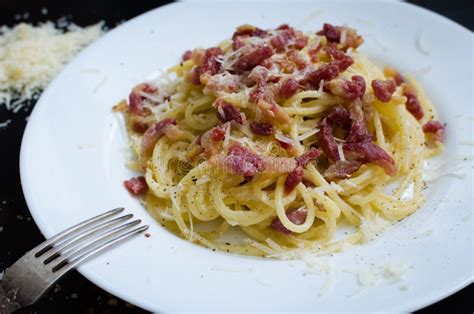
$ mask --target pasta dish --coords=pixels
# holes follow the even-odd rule
[[[423,160],[441,153],[445,126],[438,121],[437,114],[415,79],[389,67],[381,68],[356,50],[365,41],[353,28],[326,24],[317,32],[305,33],[285,24],[275,29],[265,30],[249,25],[239,26],[231,38],[211,48],[186,51],[178,65],[172,67],[162,77],[142,83],[134,87],[129,97],[113,108],[124,113],[133,157],[128,166],[144,175],[124,181],[125,187],[133,194],[141,197],[142,203],[159,223],[182,238],[209,248],[241,254],[285,258],[296,252],[333,252],[370,239],[369,230],[378,233],[384,227],[411,214],[423,204]],[[352,230],[341,236],[338,231],[348,227]]]

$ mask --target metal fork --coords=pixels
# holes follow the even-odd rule
[[[68,272],[86,260],[100,253],[115,244],[131,237],[148,229],[148,225],[140,225],[141,220],[128,221],[133,217],[132,213],[114,218],[117,214],[123,212],[124,208],[116,208],[75,225],[55,235],[28,252],[5,271],[0,287],[0,313],[8,313],[20,308],[31,305],[43,296],[53,284]]]

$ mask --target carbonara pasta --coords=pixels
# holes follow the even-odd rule
[[[124,100],[114,108],[125,115],[131,148],[135,155],[129,167],[144,174],[124,182],[130,192],[140,196],[144,205],[159,223],[181,237],[209,248],[242,254],[285,258],[296,252],[338,251],[348,244],[360,243],[368,239],[368,229],[374,230],[410,215],[423,204],[423,160],[441,152],[444,129],[434,109],[415,80],[390,68],[381,69],[357,51],[364,39],[349,27],[326,24],[316,33],[304,33],[284,24],[271,31],[248,25],[238,27],[230,40],[226,40],[215,47],[186,51],[181,63],[169,69],[163,77],[137,85],[131,92],[128,102]],[[341,225],[353,225],[352,233],[336,239],[335,234]]]

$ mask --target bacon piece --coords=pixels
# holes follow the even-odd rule
[[[278,91],[278,96],[283,98],[287,98],[293,96],[296,92],[298,88],[298,81],[292,77],[291,77],[282,82],[282,83]]]
[[[247,24],[243,24],[245,25],[238,26],[232,37],[232,39],[234,39],[240,36],[261,37],[266,37],[268,33],[266,31],[254,26]]]
[[[143,102],[144,98],[139,94],[142,92],[150,94],[155,93],[159,90],[155,87],[149,84],[145,83],[141,83],[136,86],[132,89],[132,91],[129,96],[129,108],[131,113],[135,115],[143,116],[145,114],[143,106]]]
[[[193,52],[191,50],[187,50],[187,52],[186,50],[182,57],[182,60],[185,61],[192,59]]]
[[[231,104],[221,99],[218,99],[213,105],[217,110],[217,118],[223,122],[233,121],[232,120],[241,125],[243,124],[243,119],[242,115],[238,109]]]
[[[270,39],[270,44],[278,51],[283,51],[286,47],[290,39],[295,37],[295,33],[293,29],[292,28],[288,28],[283,30],[282,30],[276,35]]]
[[[340,41],[341,34],[340,30],[336,27],[328,23],[324,23],[323,25],[323,29],[321,31],[317,32],[317,35],[324,35],[328,41],[328,42],[332,42],[339,43]]]
[[[305,69],[308,65],[306,61],[300,54],[298,51],[293,49],[293,50],[288,51],[286,54],[287,58],[293,63],[295,64],[297,69],[301,70]]]
[[[287,24],[286,23],[282,24],[275,29],[277,30],[281,30],[288,29],[291,27]]]
[[[303,49],[307,44],[308,42],[308,37],[304,35],[300,35],[302,36],[297,36],[297,38],[295,40],[294,47],[299,50]]]
[[[337,146],[336,142],[333,135],[333,125],[337,125],[347,129],[350,127],[351,122],[349,114],[345,108],[337,106],[321,121],[320,126],[320,131],[318,132],[320,144],[323,151],[327,157],[331,159],[336,161],[340,160],[339,152]]]
[[[302,82],[303,85],[308,85],[314,89],[318,89],[322,80],[329,81],[336,78],[339,74],[339,67],[334,64],[330,63],[321,66],[317,70],[307,73],[305,77]]]
[[[333,60],[341,60],[345,58],[346,57],[345,53],[341,50],[338,49],[335,44],[327,44],[329,45],[325,47],[324,50],[328,56],[329,55]]]
[[[148,154],[157,142],[165,133],[169,127],[169,126],[177,124],[176,120],[171,118],[165,118],[147,129],[143,136],[141,140],[141,154]]]
[[[250,129],[251,129],[253,133],[260,135],[267,136],[274,134],[275,131],[272,125],[267,123],[261,122],[252,122],[250,125]]]
[[[304,167],[310,162],[318,159],[318,158],[321,154],[321,152],[317,149],[313,147],[309,150],[298,157],[296,159],[297,165],[300,166]]]
[[[236,51],[243,47],[244,46],[244,42],[242,40],[240,36],[232,40],[232,48],[235,52]]]
[[[353,173],[359,169],[362,164],[361,162],[353,160],[339,160],[334,164],[328,167],[324,173],[324,175],[329,181],[333,181],[336,179],[340,179],[347,178]]]
[[[148,124],[142,121],[135,121],[132,123],[132,127],[133,131],[137,132],[138,133],[144,133],[148,128]]]
[[[284,189],[286,193],[290,193],[302,180],[304,175],[304,170],[302,166],[297,166],[288,174],[285,180],[284,185]]]
[[[287,216],[290,221],[297,225],[301,225],[302,224],[306,221],[307,211],[306,209],[302,208],[290,211],[286,213]],[[291,234],[292,232],[285,227],[279,219],[277,216],[271,223],[271,228],[276,231],[285,234]]]
[[[343,150],[347,160],[355,160],[364,163],[373,163],[380,167],[382,167],[387,175],[394,176],[397,172],[397,168],[394,160],[380,147],[374,143],[370,142],[360,142],[356,143],[347,143],[343,145]]]
[[[346,26],[340,26],[342,27],[338,27],[341,33],[345,31],[345,41],[340,43],[343,44],[343,49],[345,52],[348,48],[352,48],[354,49],[358,48],[361,44],[363,44],[364,40],[361,36],[357,34],[356,30]],[[341,39],[342,41],[342,37],[341,35]]]
[[[359,99],[357,99],[348,104],[348,108],[349,114],[351,121],[351,125],[349,133],[346,138],[346,142],[354,142],[369,141],[373,139],[373,137],[367,129],[364,112],[362,108],[362,101]]]
[[[425,133],[429,133],[433,134],[433,140],[441,142],[444,142],[445,127],[441,122],[434,120],[430,120],[423,126],[423,130]]]
[[[407,101],[405,105],[407,110],[418,120],[422,119],[424,115],[423,108],[422,108],[417,96],[415,90],[409,86],[405,84],[403,90],[403,94],[406,98],[407,96]]]
[[[371,85],[375,95],[380,101],[384,102],[388,102],[391,100],[392,96],[395,91],[397,86],[394,80],[385,80],[387,81],[375,79],[371,83]]]
[[[259,80],[256,85],[254,89],[250,92],[249,99],[250,102],[254,103],[258,103],[259,100],[264,96],[265,92],[265,82],[261,80]]]
[[[221,141],[225,138],[225,127],[220,125],[211,129],[203,134],[200,139],[199,144],[204,150],[204,155],[209,158],[218,153],[219,143]]]
[[[240,56],[234,65],[235,69],[242,71],[247,71],[251,70],[256,66],[262,63],[266,59],[273,55],[273,49],[269,46],[263,45],[255,48],[249,52]]]
[[[399,86],[406,81],[404,79],[403,77],[398,71],[394,69],[389,67],[385,67],[384,70],[384,74],[386,77],[393,78],[397,86]]]
[[[351,81],[344,79],[334,79],[329,82],[329,89],[332,94],[342,97],[348,100],[352,101],[358,98],[362,98],[365,92],[366,86],[365,81],[363,77],[358,75],[354,75],[356,76],[352,76]]]
[[[346,55],[343,59],[337,60],[330,63],[336,65],[341,73],[345,71],[348,68],[354,63],[354,61],[351,57]]]
[[[263,158],[251,152],[251,151],[237,143],[233,143],[229,148],[228,153],[226,157],[220,156],[214,156],[210,159],[210,163],[214,165],[225,172],[230,173],[241,175],[247,178],[251,178],[256,174],[265,170],[265,163]]]
[[[222,55],[223,53],[222,49],[219,47],[213,47],[206,49],[205,52],[202,65],[201,67],[200,74],[207,73],[212,76],[213,75],[217,74],[221,67],[221,63],[218,61],[218,57]]]
[[[192,74],[191,80],[194,85],[200,85],[201,83],[200,77],[201,73],[201,66],[196,66],[193,71]]]
[[[139,195],[146,191],[148,187],[145,179],[143,176],[139,176],[123,181],[124,185],[128,191],[134,195],[138,196]]]

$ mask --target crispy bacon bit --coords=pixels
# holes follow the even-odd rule
[[[192,56],[193,54],[191,50],[187,50],[187,52],[186,50],[182,57],[182,60],[185,61],[192,59]]]
[[[326,178],[330,181],[334,181],[336,179],[340,179],[347,178],[353,173],[359,169],[362,164],[361,162],[353,160],[348,160],[342,161],[344,160],[339,160],[334,164],[327,168],[324,174]]]
[[[148,93],[155,93],[157,92],[157,88],[153,86],[146,83],[142,83],[135,86],[129,96],[129,105],[130,111],[132,114],[139,115],[141,116],[145,114],[143,106],[143,102],[144,98],[140,95],[141,92]]]
[[[224,127],[220,125],[211,129],[211,133],[210,134],[212,139],[216,141],[220,141],[224,139],[225,137],[225,127]]]
[[[286,24],[282,24],[278,27],[275,29],[280,30],[289,29],[290,27],[289,25],[285,23]]]
[[[235,52],[236,51],[243,47],[244,46],[244,42],[242,40],[240,36],[232,40],[232,48]]]
[[[191,80],[194,85],[200,85],[201,83],[200,77],[201,73],[201,66],[196,66],[193,71]]]
[[[321,147],[326,156],[331,159],[335,161],[341,160],[340,159],[339,153],[336,142],[333,135],[333,125],[337,125],[347,129],[349,128],[351,123],[349,114],[345,108],[338,106],[333,109],[322,121],[320,124],[320,130],[318,134]]]
[[[146,154],[150,152],[150,151],[160,138],[165,134],[166,130],[169,126],[177,124],[176,120],[171,118],[167,118],[158,122],[152,126],[147,129],[142,138],[141,143],[141,150],[142,154]]]
[[[329,55],[333,60],[341,60],[345,58],[346,57],[345,53],[341,50],[339,50],[334,44],[330,44],[324,48],[324,50],[328,56]]]
[[[223,122],[232,121],[232,120],[241,125],[243,124],[243,118],[241,114],[237,108],[236,108],[231,104],[221,99],[218,99],[214,104],[214,106],[217,110],[217,117]]]
[[[332,42],[339,43],[340,41],[341,34],[340,30],[336,27],[328,23],[324,23],[323,25],[323,29],[321,31],[317,32],[317,35],[324,35],[328,41],[328,42]]]
[[[400,86],[405,81],[403,77],[398,71],[394,69],[389,67],[385,67],[383,72],[386,77],[393,78],[395,81],[397,86]]]
[[[351,127],[348,135],[346,138],[346,142],[353,142],[370,141],[374,138],[367,129],[364,112],[362,108],[362,101],[359,99],[357,99],[348,104],[348,108],[351,121]]]
[[[395,91],[397,86],[394,80],[385,80],[387,81],[377,79],[372,81],[371,85],[373,89],[375,95],[380,101],[384,102],[388,102],[391,100],[392,96]]]
[[[289,50],[286,55],[289,60],[293,63],[295,64],[297,69],[301,70],[305,69],[308,65],[306,61],[300,54],[297,50]]]
[[[263,45],[257,47],[249,52],[239,57],[234,66],[236,70],[243,71],[247,71],[252,70],[255,66],[259,65],[266,59],[273,55],[273,49],[269,46]]]
[[[286,213],[287,216],[290,221],[297,225],[301,225],[302,224],[306,221],[307,211],[306,209],[302,208],[301,209],[293,210]],[[285,234],[291,234],[292,232],[285,227],[279,219],[277,216],[271,223],[271,228],[276,231]]]
[[[211,75],[215,75],[219,71],[221,67],[221,63],[218,61],[218,57],[222,55],[223,53],[222,49],[219,47],[212,47],[205,50],[205,52],[203,62],[201,69],[200,74],[207,73]]]
[[[337,60],[330,63],[336,65],[340,72],[342,73],[354,63],[354,61],[351,57],[346,55],[343,59]]]
[[[293,29],[291,28],[286,28],[288,29],[281,30],[278,35],[275,36],[271,38],[270,43],[277,51],[283,51],[286,47],[288,43],[291,38],[295,37],[295,33]]]
[[[293,96],[296,92],[298,88],[298,81],[292,77],[291,77],[282,82],[282,83],[278,91],[278,96],[283,98],[287,98]]]
[[[344,79],[334,79],[329,82],[329,89],[332,94],[342,97],[348,100],[352,101],[358,98],[362,98],[365,92],[366,86],[364,78],[358,75],[354,75],[356,76],[352,76],[351,81]]]
[[[315,44],[311,47],[308,50],[308,54],[310,58],[311,62],[316,63],[320,60],[319,59],[318,54],[322,47],[322,46],[319,42],[317,45]]]
[[[441,122],[434,120],[429,120],[423,127],[423,131],[426,133],[431,133],[433,137],[433,140],[441,142],[444,142],[445,127]]]
[[[321,81],[329,81],[336,78],[339,74],[339,67],[334,64],[331,63],[320,66],[317,70],[307,73],[302,83],[304,85],[308,84],[312,89],[318,89]]]
[[[124,112],[128,108],[128,104],[127,104],[126,100],[121,100],[120,102],[112,107],[112,111],[115,112]]]
[[[415,90],[408,85],[405,84],[403,90],[403,94],[406,98],[407,96],[407,101],[405,105],[407,110],[418,120],[422,119],[424,115],[423,108],[422,108],[417,96]]]
[[[145,178],[142,176],[138,176],[124,181],[124,185],[129,192],[137,196],[141,194],[147,190],[148,186],[147,186]]]
[[[340,33],[345,32],[345,41],[340,43],[343,44],[343,49],[345,52],[348,48],[352,48],[354,49],[358,48],[361,44],[363,44],[364,40],[361,36],[357,34],[356,30],[353,29],[345,26],[341,26],[343,27],[339,27],[339,30],[342,32]],[[342,41],[342,37],[341,35],[341,39]]]
[[[208,158],[218,153],[219,143],[221,141],[225,138],[225,127],[219,125],[204,133],[199,140],[199,145],[204,149],[204,155]]]
[[[266,58],[263,62],[262,60],[261,66],[262,66],[268,69],[272,69],[271,68],[273,64],[272,60],[269,57],[267,60]]]
[[[140,121],[134,121],[132,124],[132,128],[134,132],[140,133],[144,133],[148,128],[148,124],[144,122]]]
[[[355,160],[364,163],[373,163],[380,167],[382,167],[387,175],[394,176],[397,172],[397,168],[394,160],[380,147],[374,143],[370,142],[360,142],[356,143],[347,143],[343,145],[343,150],[347,160]]]
[[[317,149],[313,147],[310,150],[304,153],[298,157],[296,159],[297,165],[300,166],[304,167],[310,162],[318,159],[318,158],[321,154],[321,152]]]
[[[245,24],[238,27],[237,28],[232,37],[232,39],[235,39],[240,36],[260,37],[264,37],[268,34],[266,31],[256,27],[248,24]]]
[[[302,166],[297,166],[288,174],[285,180],[284,185],[284,189],[286,193],[290,193],[302,180],[304,175],[304,170]]]
[[[250,127],[253,133],[260,135],[267,136],[274,134],[275,131],[272,125],[267,123],[259,122],[252,122],[250,125]]]
[[[295,40],[294,47],[299,50],[303,49],[307,44],[308,42],[308,37],[304,35],[301,36],[296,38]]]
[[[251,178],[256,174],[265,170],[265,163],[263,159],[246,148],[237,143],[233,143],[229,148],[228,153],[226,157],[220,156],[213,156],[210,160],[211,163],[225,172],[241,175],[247,178]]]
[[[253,103],[258,103],[259,100],[264,96],[265,92],[265,82],[261,80],[259,80],[252,91],[250,93],[249,97],[249,101]]]

